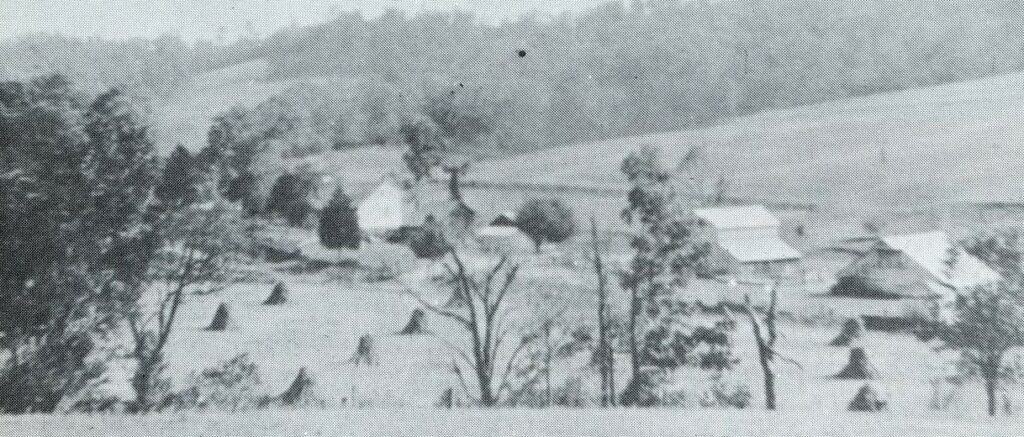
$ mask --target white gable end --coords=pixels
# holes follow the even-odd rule
[[[392,181],[388,180],[382,183],[359,203],[357,210],[360,228],[369,231],[380,231],[396,229],[402,226],[411,225],[407,220],[412,214],[411,206],[407,200],[405,191]]]

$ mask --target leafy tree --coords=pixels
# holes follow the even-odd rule
[[[537,253],[540,253],[541,246],[544,241],[558,243],[566,240],[574,235],[576,231],[576,222],[571,209],[564,205],[559,199],[530,199],[521,206],[517,215],[516,223],[518,228],[531,238],[534,242]]]
[[[284,217],[291,226],[306,226],[308,216],[314,211],[311,201],[311,197],[319,188],[320,176],[312,172],[300,171],[285,173],[278,177],[270,192],[267,202],[267,212]]]
[[[710,328],[700,326],[694,327],[685,320],[693,308],[676,297],[676,291],[684,287],[710,253],[710,245],[699,231],[700,221],[680,205],[671,173],[664,169],[654,147],[646,146],[626,157],[622,165],[622,171],[633,185],[628,194],[628,206],[622,212],[623,219],[636,230],[630,242],[634,254],[628,269],[622,272],[620,279],[622,286],[630,292],[629,342],[634,379],[644,378],[641,368],[645,366],[672,367],[687,363],[689,354],[700,342],[710,345],[717,357],[703,357],[698,360],[712,367],[728,367],[728,337],[723,334],[732,329],[729,323],[719,323]],[[643,344],[640,343],[641,332],[645,332]]]
[[[959,351],[965,368],[969,374],[980,376],[985,384],[989,415],[997,415],[996,396],[1001,382],[1014,376],[1015,368],[1008,361],[1008,352],[1014,348],[1024,347],[1024,306],[1015,296],[1022,295],[1019,286],[1008,281],[997,284],[974,287],[963,291],[958,295],[953,305],[956,320],[938,325],[928,333],[939,339],[945,348]]]
[[[7,82],[0,85],[0,134],[3,152],[0,191],[3,198],[0,225],[4,230],[0,253],[0,343],[8,352],[0,372],[0,410],[7,412],[52,411],[58,402],[96,375],[89,372],[83,361],[92,349],[92,337],[110,329],[119,321],[120,309],[133,303],[133,296],[123,292],[134,278],[133,272],[123,266],[134,264],[135,250],[129,250],[145,231],[145,217],[158,172],[147,128],[129,100],[115,89],[102,94],[88,103],[63,76],[45,76],[28,83]]]
[[[356,209],[352,205],[351,200],[339,186],[335,191],[330,201],[321,213],[319,225],[319,232],[320,240],[327,248],[343,248],[358,249],[361,241],[361,237]]]
[[[433,168],[440,164],[441,160],[440,155],[445,146],[438,135],[436,126],[430,121],[425,119],[421,119],[406,123],[399,127],[399,136],[409,149],[403,154],[403,160],[416,182],[426,178],[430,178]]]

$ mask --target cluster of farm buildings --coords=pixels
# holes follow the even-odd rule
[[[692,211],[705,225],[714,242],[712,257],[713,274],[691,279],[688,291],[711,301],[736,300],[747,294],[757,297],[768,283],[776,283],[794,299],[814,299],[832,302],[826,307],[843,316],[857,315],[881,320],[904,317],[908,311],[932,311],[941,303],[955,297],[957,290],[999,280],[999,275],[982,261],[966,252],[942,229],[887,235],[880,233],[844,239],[825,248],[798,250],[785,238],[780,219],[762,204],[697,208]],[[370,245],[384,240],[384,235],[397,229],[420,226],[424,221],[448,215],[457,204],[443,190],[414,188],[393,177],[387,177],[354,198],[360,227]],[[475,216],[468,239],[480,253],[518,253],[525,256],[533,253],[534,246],[530,238],[517,228],[515,213],[509,212],[518,205],[505,205],[505,209],[497,209]],[[337,260],[337,253],[322,246],[314,233],[278,230],[264,243],[282,256],[299,256],[311,259]],[[809,262],[809,252],[826,250],[846,254],[840,264],[823,272],[818,263]],[[607,258],[623,268],[629,261],[630,253],[625,244],[617,252],[613,249]]]

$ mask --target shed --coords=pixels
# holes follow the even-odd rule
[[[713,228],[717,249],[716,266],[740,277],[755,279],[770,277],[786,276],[794,273],[795,265],[801,260],[801,254],[782,239],[780,235],[780,221],[762,205],[747,205],[696,209],[693,213]]]
[[[490,222],[489,226],[494,227],[517,227],[515,219],[516,215],[515,213],[506,211],[506,212],[499,214]]]

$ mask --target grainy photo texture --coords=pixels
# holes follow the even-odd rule
[[[595,435],[1024,435],[1024,2],[1010,0],[0,0],[0,436]]]

